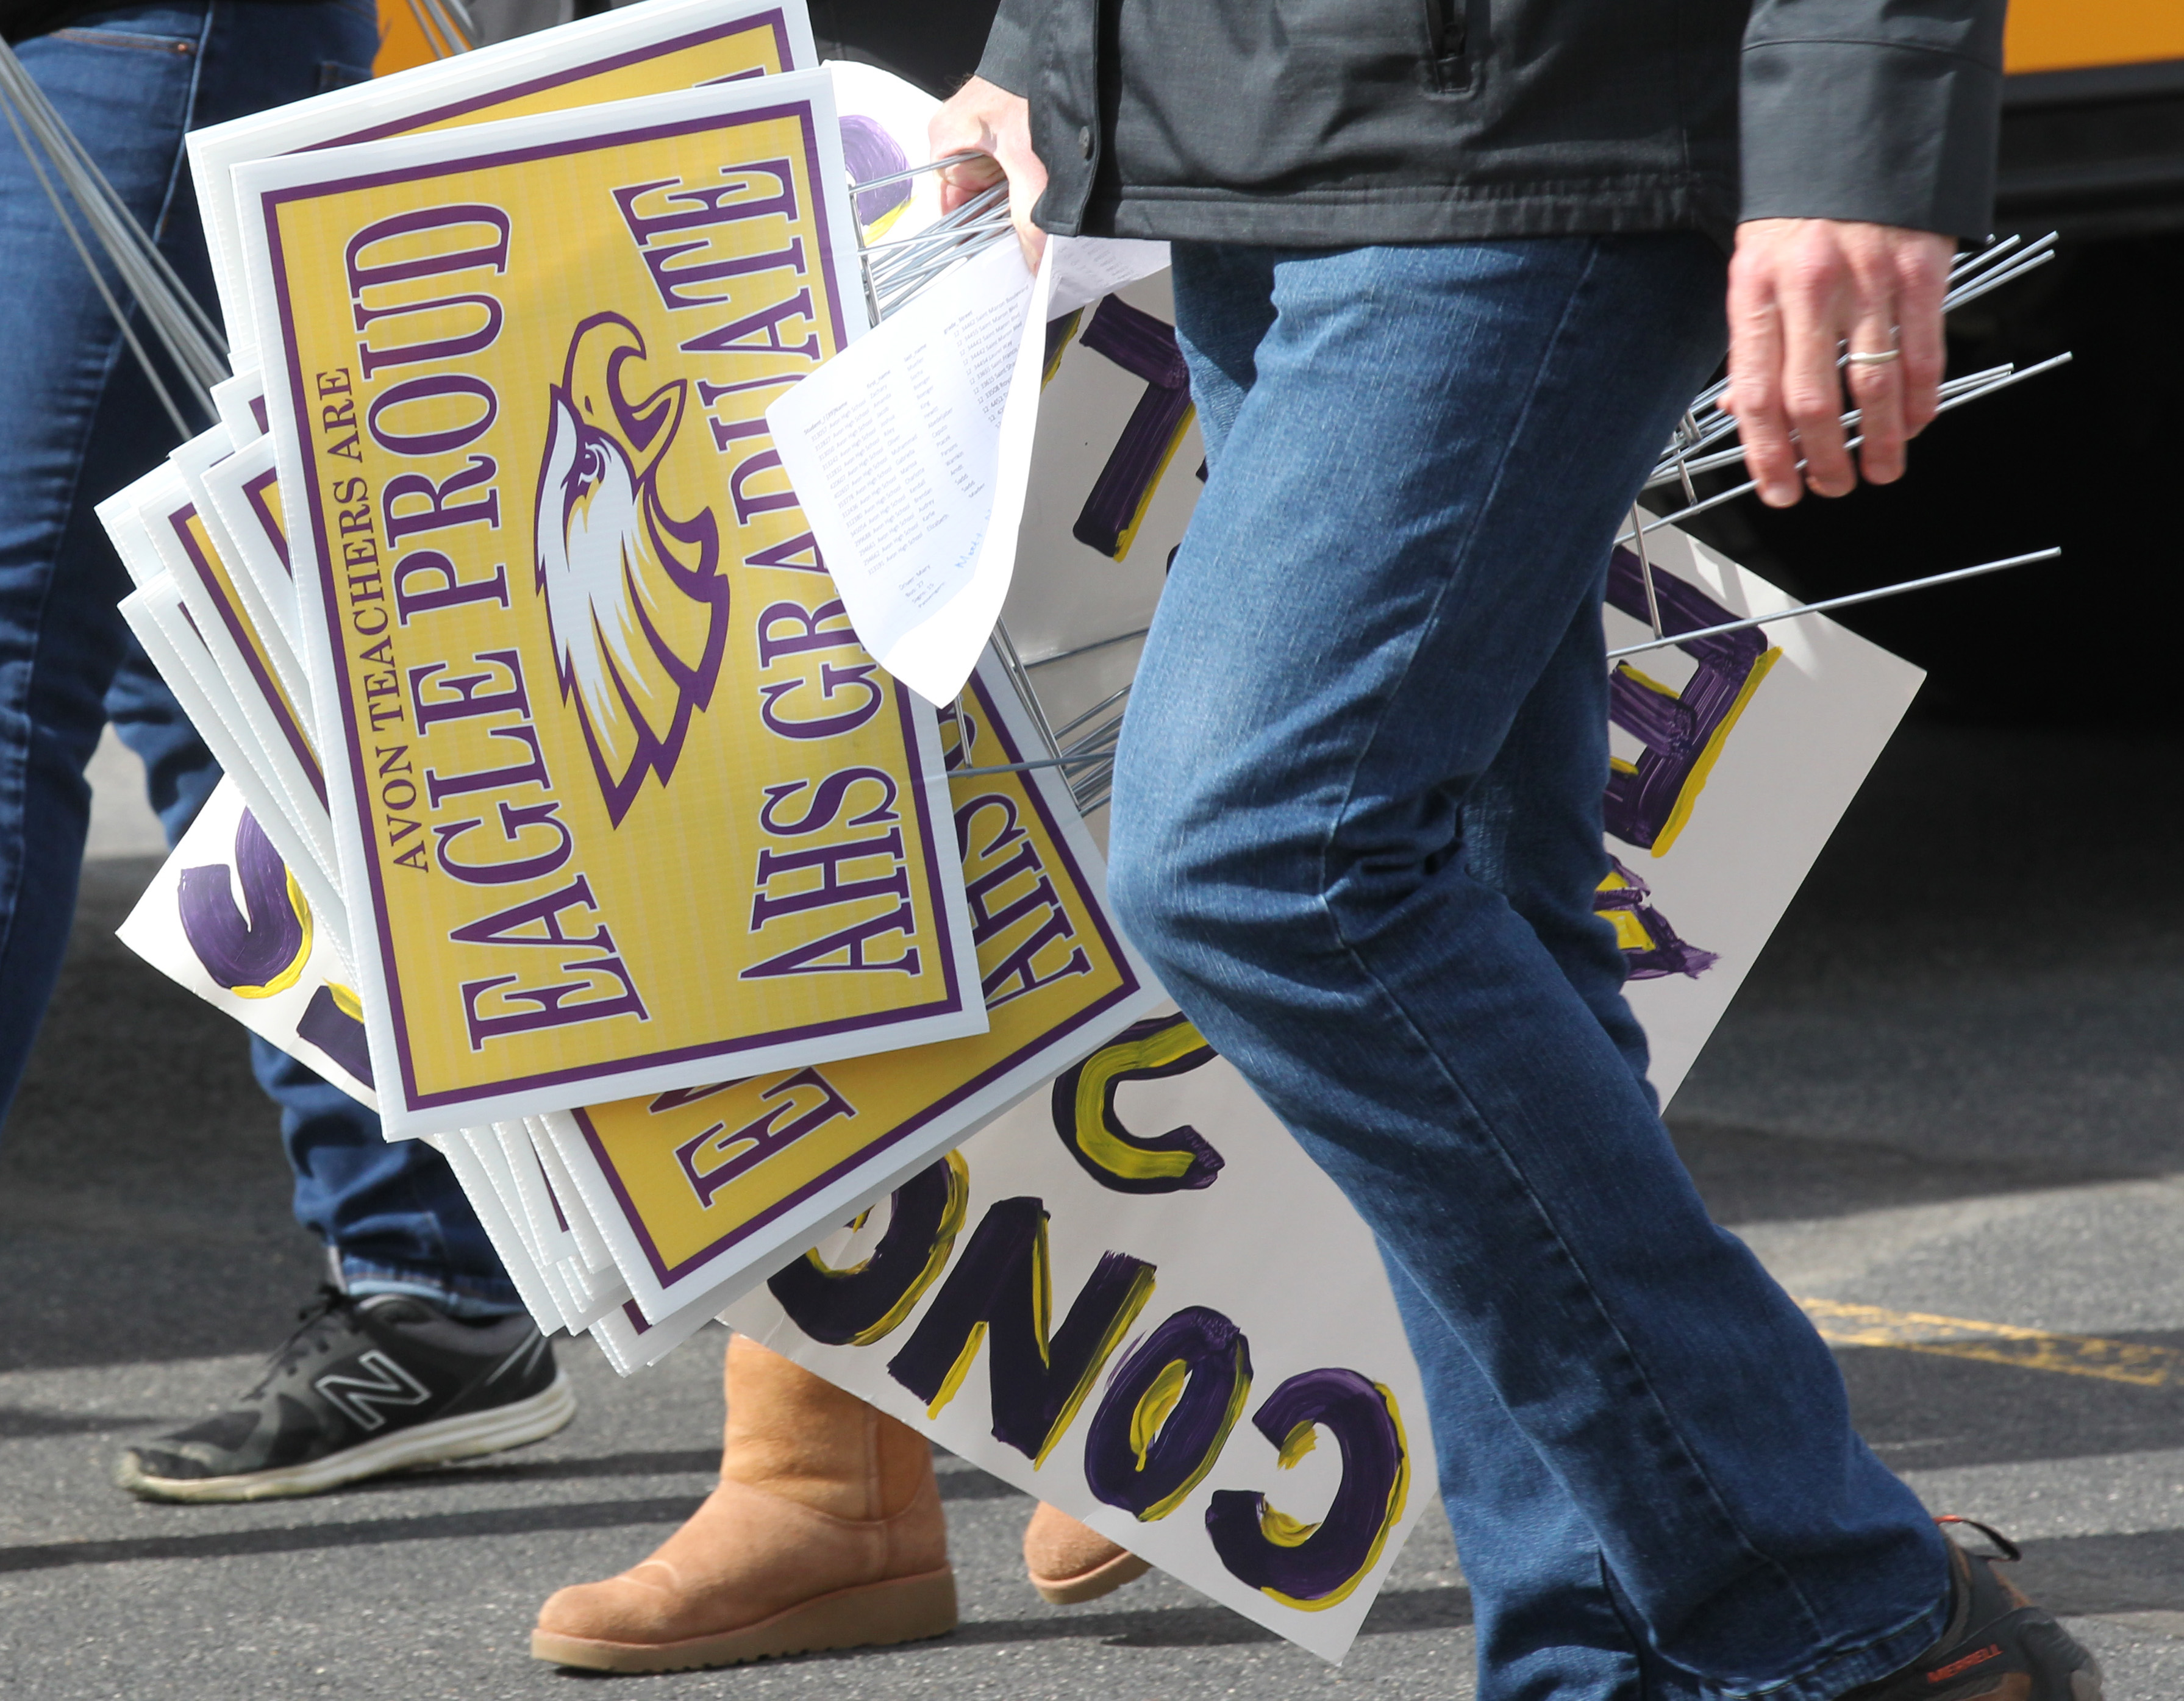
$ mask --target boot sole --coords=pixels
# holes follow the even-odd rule
[[[805,1602],[749,1626],[722,1634],[655,1644],[624,1643],[534,1630],[530,1648],[532,1658],[568,1667],[616,1673],[653,1673],[727,1666],[800,1654],[895,1644],[937,1637],[954,1631],[959,1620],[953,1569],[937,1571],[841,1590]]]
[[[370,1476],[501,1451],[543,1439],[563,1428],[572,1418],[576,1404],[573,1386],[558,1369],[553,1384],[538,1394],[512,1404],[419,1425],[308,1463],[269,1470],[201,1479],[172,1479],[151,1475],[137,1467],[134,1453],[125,1453],[116,1473],[117,1485],[142,1498],[173,1503],[231,1503],[314,1495]]]
[[[1034,1573],[1027,1573],[1037,1592],[1049,1603],[1059,1605],[1075,1605],[1103,1597],[1143,1576],[1151,1569],[1150,1562],[1126,1551],[1087,1572],[1066,1579],[1045,1579]]]

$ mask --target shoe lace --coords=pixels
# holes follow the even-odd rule
[[[1935,1522],[1943,1525],[1960,1525],[1977,1530],[1992,1542],[1998,1551],[1994,1553],[1977,1556],[2002,1562],[2015,1562],[2022,1559],[2022,1550],[2016,1543],[1990,1525],[1978,1520],[1954,1514],[1944,1514],[1936,1517]]]
[[[326,1350],[336,1327],[348,1325],[354,1316],[359,1302],[332,1284],[321,1283],[315,1300],[297,1313],[298,1325],[282,1344],[268,1357],[260,1380],[248,1397],[256,1397],[274,1380],[307,1356]]]

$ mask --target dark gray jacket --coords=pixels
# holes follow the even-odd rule
[[[1975,237],[1990,229],[2005,0],[1003,0],[980,69],[989,81],[1030,99],[1034,148],[1051,174],[1038,220],[1056,232],[1315,245],[1697,228],[1724,238],[1738,219],[1800,215],[1866,220]]]

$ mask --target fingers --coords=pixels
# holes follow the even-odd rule
[[[1778,508],[1793,505],[1802,495],[1795,450],[1782,402],[1780,379],[1783,351],[1781,316],[1775,294],[1772,249],[1774,234],[1763,227],[1782,222],[1769,220],[1741,226],[1730,270],[1728,310],[1730,329],[1730,386],[1722,405],[1736,416],[1747,465],[1763,503]]]
[[[1857,483],[1841,418],[1845,404],[1836,362],[1840,344],[1853,315],[1850,270],[1836,231],[1810,227],[1818,221],[1797,220],[1776,270],[1775,285],[1784,321],[1782,376],[1783,405],[1806,462],[1805,484],[1816,494],[1830,497],[1846,494]]]
[[[1938,388],[1947,365],[1942,304],[1955,248],[1953,239],[1926,232],[1904,231],[1897,253],[1897,298],[1906,435],[1915,436],[1936,415],[1939,404]]]
[[[1047,173],[1030,144],[1028,103],[983,80],[974,76],[934,115],[928,125],[928,142],[933,159],[966,151],[982,156],[950,165],[940,172],[943,213],[952,212],[1004,179],[1007,179],[1011,220],[1028,265],[1035,268],[1045,244],[1045,233],[1033,222],[1032,211],[1046,187]]]
[[[1003,91],[974,76],[933,114],[928,124],[929,157],[937,159],[963,153],[980,156],[949,166],[939,172],[942,212],[952,212],[1002,179],[1003,165],[995,157],[998,140],[994,121],[1000,106],[1010,98]]]
[[[1737,415],[1747,465],[1763,501],[1780,508],[1797,502],[1803,488],[1836,497],[1854,488],[1859,470],[1872,482],[1892,482],[1904,471],[1907,442],[1935,416],[1945,357],[1941,309],[1953,244],[1947,237],[1886,226],[1822,220],[1765,220],[1741,225],[1730,277],[1730,386],[1723,406]],[[1858,412],[1859,465],[1852,466],[1841,416],[1847,399]],[[1845,351],[1883,359],[1840,359]]]
[[[981,152],[974,158],[945,168],[939,174],[942,213],[951,213],[1001,180],[1004,175],[1000,165],[988,153]],[[935,158],[941,157],[941,149],[935,148]]]
[[[1869,482],[1878,483],[1893,482],[1903,471],[1908,432],[1905,422],[1903,372],[1891,289],[1887,293],[1887,307],[1876,312],[1869,300],[1861,302],[1859,315],[1848,337],[1848,356],[1843,368],[1852,404],[1860,410],[1859,431],[1864,439],[1859,452],[1859,470]],[[1892,357],[1883,361],[1860,358],[1875,353]]]
[[[1028,270],[1037,271],[1047,240],[1047,233],[1033,221],[1032,211],[1045,187],[1043,172],[1035,188],[1028,186],[1022,179],[1011,178],[1011,220],[1024,261]]]

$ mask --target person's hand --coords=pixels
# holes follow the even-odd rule
[[[1825,497],[1846,494],[1857,484],[1840,416],[1846,406],[1841,377],[1848,376],[1849,404],[1862,410],[1859,470],[1870,482],[1892,482],[1904,470],[1906,443],[1935,418],[1944,362],[1942,304],[1955,243],[1947,237],[1891,226],[1817,219],[1765,219],[1740,225],[1729,283],[1730,388],[1721,404],[1737,416],[1747,466],[1765,504],[1785,508],[1799,501],[1804,486]],[[1839,349],[1846,342],[1852,358],[1838,369]],[[1802,486],[1797,461],[1806,461]]]
[[[1031,148],[1028,102],[975,75],[933,117],[928,126],[928,142],[934,159],[968,150],[986,156],[946,168],[941,174],[943,212],[951,212],[1006,176],[1009,184],[1011,215],[1027,265],[1035,269],[1045,248],[1046,235],[1032,222],[1031,211],[1047,185],[1047,170]]]

